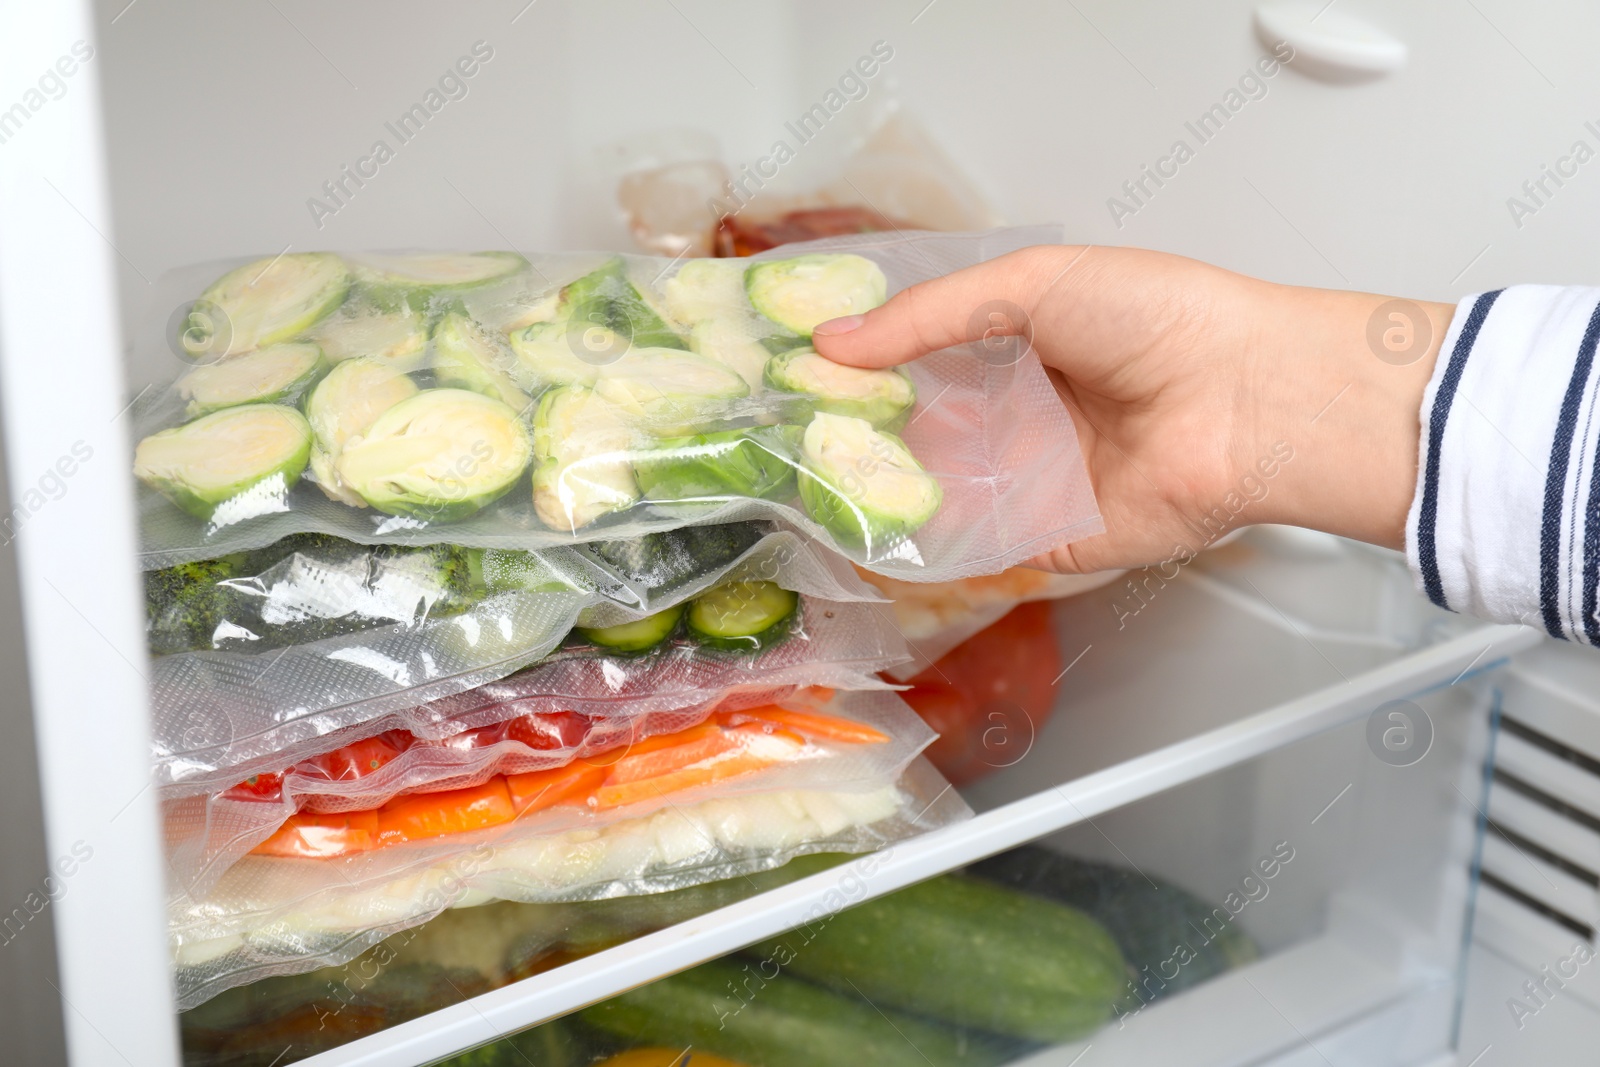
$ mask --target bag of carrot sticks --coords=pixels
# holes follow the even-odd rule
[[[360,764],[383,761],[392,737],[342,751],[321,765],[329,774],[350,773],[345,789],[311,789],[305,767],[222,794],[185,801],[168,836],[209,823],[250,844],[198,898],[175,879],[169,905],[169,933],[183,1009],[239,983],[340,962],[399,929],[425,921],[445,909],[493,900],[570,901],[659,892],[774,867],[804,853],[866,851],[971,814],[931,768],[913,762],[934,736],[898,697],[886,691],[842,693],[805,688],[761,705],[735,700],[724,706],[643,718],[628,730],[592,732],[571,719],[531,725],[552,747],[537,750],[522,739],[487,744],[465,777],[455,765],[429,783],[395,793],[393,783],[420,775],[429,746],[412,746],[373,770],[398,764],[413,775],[356,776]]]

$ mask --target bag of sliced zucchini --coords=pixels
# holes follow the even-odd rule
[[[544,708],[610,716],[675,706],[733,686],[817,684],[861,688],[879,685],[875,673],[907,658],[904,643],[845,562],[790,531],[764,531],[758,523],[673,530],[628,542],[601,542],[532,554],[436,546],[375,548],[304,534],[255,553],[146,573],[151,635],[188,649],[152,660],[151,688],[157,780],[170,795],[200,791],[261,764],[309,754],[350,728],[377,722],[441,736],[530,710],[530,700],[568,703]]]
[[[177,337],[139,340],[181,356],[184,373],[136,404],[136,451],[145,565],[154,569],[262,547],[294,534],[322,533],[365,544],[539,550],[699,524],[781,518],[866,567],[906,580],[935,581],[993,572],[1102,529],[1070,420],[1031,351],[1000,359],[976,344],[954,347],[893,371],[837,365],[815,353],[809,335],[818,322],[871,309],[904,287],[1058,235],[1049,227],[966,234],[871,234],[813,242],[746,260],[668,260],[637,256],[499,253],[379,255],[304,253],[176,272],[158,286],[175,315]]]

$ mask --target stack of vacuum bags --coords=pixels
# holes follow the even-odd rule
[[[162,798],[169,877],[169,937],[180,1009],[243,983],[339,963],[446,910],[501,900],[556,903],[656,893],[780,866],[802,853],[867,851],[970,815],[961,799],[919,754],[936,736],[884,680],[911,658],[882,595],[856,568],[900,582],[938,582],[990,574],[1102,529],[1069,417],[1027,346],[960,345],[890,371],[835,365],[810,346],[818,322],[871,309],[902,288],[1040,240],[1037,229],[986,233],[865,235],[792,246],[747,260],[683,260],[607,255],[293,253],[174,272],[159,285],[175,327],[140,338],[182,360],[178,376],[137,403],[135,456],[148,613],[154,774]]]

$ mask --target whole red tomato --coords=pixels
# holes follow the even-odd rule
[[[1054,684],[1063,667],[1048,600],[1021,604],[1001,619],[967,640],[910,680],[911,688],[901,694],[939,736],[925,752],[929,759],[952,783],[960,785],[1022,760],[1054,707]]]

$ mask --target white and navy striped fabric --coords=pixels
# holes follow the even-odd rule
[[[1423,399],[1417,491],[1408,518],[1407,556],[1420,590],[1439,606],[1493,620],[1541,625],[1554,636],[1600,645],[1600,474],[1600,375],[1595,352],[1600,339],[1600,289],[1529,285],[1482,293],[1460,302]]]

